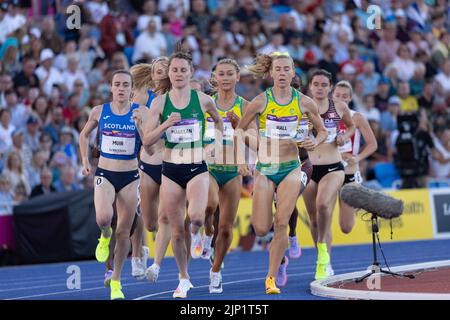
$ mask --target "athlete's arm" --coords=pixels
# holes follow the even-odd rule
[[[89,136],[92,131],[98,126],[99,118],[101,114],[101,110],[102,106],[97,106],[92,109],[89,115],[88,121],[86,123],[84,127],[80,133],[79,142],[80,153],[82,162],[83,168],[82,174],[85,176],[89,175],[92,169],[89,160],[88,156],[89,142]]]
[[[160,138],[163,132],[173,125],[181,120],[181,117],[179,113],[172,113],[168,119],[162,124],[158,125],[164,106],[166,95],[162,95],[155,98],[152,102],[150,108],[146,113],[146,116],[144,117],[143,134],[142,143],[147,146],[155,144]]]
[[[245,143],[249,148],[250,149],[256,152],[258,151],[259,136],[257,127],[256,122],[254,119],[253,121],[251,121],[247,128],[245,138]],[[243,98],[242,112],[244,115],[250,104],[250,102],[244,99]]]
[[[350,110],[347,105],[343,102],[339,101],[335,101],[334,100],[336,109],[345,125],[347,129],[345,133],[337,136],[336,141],[337,145],[340,146],[344,145],[353,135],[355,130],[355,126],[352,119],[351,115]]]
[[[133,116],[132,116],[136,124],[137,129],[142,141],[144,135],[144,131],[143,124],[145,123],[145,119],[147,115],[148,111],[147,108],[141,105],[140,104],[139,108],[134,109],[133,112]]]
[[[202,92],[198,92],[198,94],[201,106],[204,113],[208,113],[214,121],[216,133],[220,131],[220,139],[216,139],[219,137],[216,137],[215,141],[222,141],[223,133],[223,121],[216,109],[214,101],[211,97],[207,95]]]
[[[356,163],[363,160],[367,158],[371,155],[377,150],[378,146],[377,141],[373,132],[366,118],[358,112],[354,114],[353,119],[355,125],[360,131],[363,137],[366,144],[362,151],[357,155],[357,159],[354,159]]]
[[[317,135],[315,141],[308,136],[299,146],[306,149],[306,150],[311,151],[315,149],[315,147],[319,145],[325,141],[328,135],[322,120],[319,114],[318,107],[314,100],[309,97],[305,95],[300,93],[302,104],[302,109],[307,115],[309,120],[310,120],[317,132]]]

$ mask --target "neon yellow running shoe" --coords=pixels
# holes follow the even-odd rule
[[[111,296],[111,300],[123,299],[125,298],[123,292],[122,293],[122,288],[120,282],[120,281],[115,280],[111,280],[110,282]]]
[[[102,234],[101,237],[97,240],[99,240],[98,246],[97,244],[95,255],[98,262],[104,263],[108,259],[109,253],[109,245],[111,237],[105,238],[104,238]],[[112,236],[112,230],[110,227],[110,233]]]
[[[276,287],[275,280],[275,278],[273,277],[267,277],[265,283],[266,290],[266,294],[279,294],[281,293],[280,289]]]
[[[327,268],[330,262],[330,258],[327,247],[325,243],[319,243],[317,244],[318,252],[317,263],[316,268],[315,279],[318,280],[324,279],[328,277]]]

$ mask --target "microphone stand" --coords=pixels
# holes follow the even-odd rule
[[[372,238],[373,260],[371,272],[370,272],[363,276],[355,280],[356,283],[360,283],[365,279],[376,273],[382,273],[400,277],[407,277],[414,280],[415,276],[413,275],[408,275],[396,273],[387,270],[381,269],[379,261],[378,263],[377,256],[376,240],[377,238],[381,250],[381,244],[378,235],[379,230],[378,223],[378,218],[376,214],[372,213],[371,219],[372,227]]]

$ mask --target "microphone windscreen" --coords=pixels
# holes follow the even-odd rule
[[[403,211],[403,201],[394,198],[386,194],[366,188],[357,183],[350,183],[341,188],[341,197],[344,202],[355,208],[362,209],[370,213],[376,214],[378,216],[387,219],[395,218],[401,215]]]

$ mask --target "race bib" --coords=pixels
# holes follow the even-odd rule
[[[198,119],[183,119],[166,130],[167,141],[171,143],[190,143],[195,142],[200,140],[200,125]]]
[[[298,116],[288,116],[279,118],[274,115],[267,115],[266,121],[266,125],[265,136],[269,138],[276,139],[294,139],[297,133]]]
[[[133,155],[135,150],[136,137],[134,133],[114,131],[103,131],[102,136],[101,151],[104,153],[118,155]]]
[[[225,118],[222,118],[224,124],[223,127],[223,140],[229,141],[233,141],[234,134],[234,130],[230,121],[228,118],[224,117]],[[214,122],[212,118],[208,117],[206,121],[206,125],[205,140],[208,141],[214,141],[215,139],[215,126]]]
[[[304,184],[302,185],[306,187],[307,183],[307,174],[303,171],[301,171],[301,183]]]
[[[305,119],[301,119],[298,126],[297,125],[297,130],[295,138],[296,143],[297,142],[303,142],[306,138],[307,137],[309,132],[308,125],[308,121]]]
[[[355,175],[355,182],[359,184],[362,184],[363,180],[362,176],[361,175],[360,171],[356,171],[354,177]]]
[[[324,143],[328,143],[329,144],[334,142],[336,138],[337,134],[337,129],[335,124],[332,122],[330,123],[325,123],[325,127],[328,133],[327,138]]]
[[[349,140],[342,146],[338,146],[338,149],[340,153],[348,153],[352,152],[352,142],[353,141]],[[339,134],[343,134],[347,131],[345,130],[341,130],[340,129]]]

